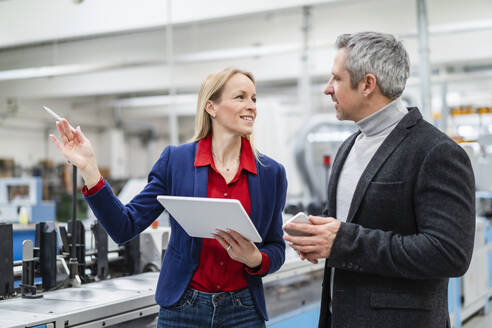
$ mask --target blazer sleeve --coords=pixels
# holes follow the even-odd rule
[[[390,231],[368,229],[354,223],[342,223],[333,244],[331,254],[327,260],[328,265],[342,269],[386,276],[420,279],[462,276],[468,268],[473,250],[475,223],[475,192],[473,171],[468,157],[461,147],[450,141],[446,141],[435,146],[429,151],[419,169],[414,190],[413,203],[417,233],[412,235],[403,235]]]
[[[114,241],[120,244],[130,240],[146,228],[161,214],[164,209],[156,198],[159,195],[166,195],[169,193],[167,181],[167,176],[171,147],[167,147],[163,152],[153,167],[148,176],[148,183],[141,192],[137,195],[126,205],[122,204],[112,191],[110,186],[107,182],[100,191],[94,194],[85,198],[90,207],[106,231]]]
[[[262,277],[270,273],[277,271],[283,264],[285,260],[285,243],[282,237],[283,233],[282,227],[283,221],[282,213],[285,206],[286,199],[287,183],[286,175],[284,167],[279,164],[280,169],[278,170],[276,180],[276,194],[274,210],[269,230],[264,240],[263,245],[258,249],[269,257],[269,267],[267,273],[260,275],[256,275],[256,277]]]

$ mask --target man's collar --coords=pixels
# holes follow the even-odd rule
[[[394,125],[398,122],[408,113],[408,109],[402,104],[399,98],[397,98],[386,105],[377,111],[368,116],[363,119],[356,122],[357,125],[363,134],[367,136],[373,136],[378,134],[390,127]]]

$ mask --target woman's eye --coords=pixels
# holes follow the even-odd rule
[[[243,95],[240,95],[236,96],[236,98],[243,99],[244,98]]]
[[[256,98],[252,98],[252,100],[255,104],[256,102]]]

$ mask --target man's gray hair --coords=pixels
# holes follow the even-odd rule
[[[350,75],[352,89],[355,88],[365,75],[370,73],[376,76],[377,83],[383,95],[391,99],[395,99],[401,95],[405,87],[409,74],[410,61],[408,54],[401,41],[397,40],[393,35],[374,32],[363,32],[354,34],[343,34],[339,36],[336,41],[336,47],[339,49],[345,48],[349,51],[345,66]]]

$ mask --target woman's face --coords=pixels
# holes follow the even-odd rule
[[[208,112],[216,117],[213,121],[215,131],[222,129],[231,133],[242,136],[251,135],[253,132],[253,127],[256,116],[256,91],[254,83],[248,77],[241,73],[237,73],[228,80],[224,86],[221,97],[218,101],[211,104],[213,108],[209,108]]]

